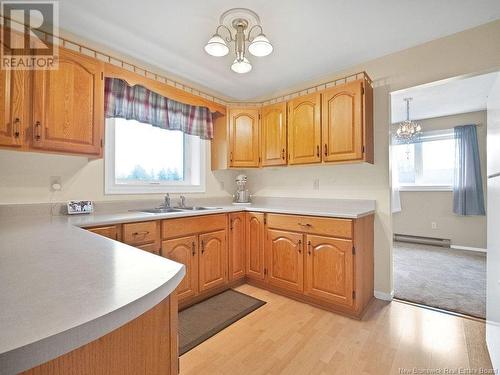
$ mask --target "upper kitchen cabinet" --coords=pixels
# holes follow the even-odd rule
[[[24,144],[25,132],[28,119],[28,109],[26,97],[26,93],[28,88],[28,72],[20,70],[10,70],[0,69],[0,146],[6,146],[18,148]]]
[[[59,65],[57,70],[38,70],[34,72],[33,93],[33,140],[32,145],[36,148],[51,151],[95,155],[101,154],[102,134],[104,119],[104,96],[103,63],[97,60],[68,50],[59,49]]]
[[[298,97],[288,102],[288,164],[302,164],[317,163],[321,162],[321,104],[321,94],[316,93]]]
[[[287,165],[287,146],[286,107],[286,102],[266,106],[261,109],[261,166],[268,166]]]
[[[259,109],[229,109],[229,139],[230,153],[229,155],[230,167],[236,167],[234,168],[259,167]]]
[[[367,161],[372,162],[373,158],[372,135],[372,120],[371,105],[365,100],[368,95],[371,101],[371,86],[363,78],[333,87],[322,92],[322,144],[323,162]]]

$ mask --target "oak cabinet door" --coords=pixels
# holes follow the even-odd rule
[[[287,165],[287,146],[286,111],[286,102],[276,104],[263,107],[261,110],[262,115],[261,120],[261,165],[266,166]]]
[[[231,167],[259,167],[259,111],[256,109],[229,109],[229,116],[230,164]]]
[[[184,264],[186,269],[186,275],[176,289],[179,301],[198,295],[198,240],[197,236],[190,236],[181,238],[162,241],[161,255],[176,262]]]
[[[323,161],[344,161],[359,160],[363,159],[363,119],[362,96],[363,80],[358,80],[349,83],[331,88],[325,91],[322,95],[322,123],[323,157]]]
[[[226,235],[226,230],[212,232],[199,235],[199,245],[200,249],[199,262],[199,288],[200,292],[216,287],[224,285],[227,281],[227,271],[228,265],[227,258]]]
[[[265,264],[264,257],[264,213],[252,213],[248,212],[246,215],[246,273],[247,277],[259,280],[264,280],[265,276],[264,271]]]
[[[246,255],[245,248],[245,213],[241,212],[242,213],[233,213],[229,215],[229,280],[232,281],[245,277],[245,259]]]
[[[292,291],[303,292],[303,235],[299,233],[276,230],[269,229],[267,232],[266,250],[267,258],[267,276],[269,284]]]
[[[58,151],[81,154],[100,154],[101,148],[102,129],[104,122],[104,96],[103,65],[100,61],[62,49],[59,49],[59,65],[57,70],[36,70],[34,74],[33,97],[33,147],[53,151]]]
[[[28,88],[28,71],[12,70],[0,69],[0,146],[8,146],[19,147],[23,144],[24,134],[28,119],[27,112],[27,105],[26,96]],[[7,47],[0,45],[3,49]]]
[[[305,293],[310,296],[315,297],[327,302],[350,307],[353,303],[354,280],[353,259],[352,250],[353,244],[351,240],[338,239],[330,237],[307,235],[306,252],[306,274]]]
[[[321,118],[320,114],[321,100],[321,94],[317,93],[299,97],[288,102],[288,136],[289,164],[300,164],[317,163],[321,162]]]

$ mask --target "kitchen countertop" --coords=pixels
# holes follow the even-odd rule
[[[100,236],[80,228],[111,224],[243,211],[253,211],[355,219],[375,213],[375,202],[367,200],[345,200],[278,198],[257,198],[252,205],[232,205],[226,201],[221,204],[195,204],[219,207],[209,210],[154,214],[123,210],[119,212],[98,212],[94,214],[73,216],[21,215],[5,205],[0,212],[0,347],[0,374],[10,374],[28,369],[88,343],[110,332],[147,311],[169,295],[186,275],[184,266],[164,258]],[[150,203],[143,208],[151,208]]]
[[[68,217],[61,216],[47,217],[0,217],[0,374],[14,374],[50,360],[99,338],[146,312],[171,294],[185,275],[185,267],[178,263],[112,240],[99,236],[73,225]]]

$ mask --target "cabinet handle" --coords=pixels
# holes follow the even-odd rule
[[[328,147],[326,143],[324,146],[324,156],[328,156]]]
[[[196,253],[195,250],[195,243],[193,240],[192,245],[192,254],[194,257]]]
[[[230,152],[230,161],[232,164],[233,160],[233,154],[234,153]]]
[[[311,241],[308,241],[307,246],[308,244],[308,255],[311,255],[312,246]]]
[[[35,139],[36,141],[40,141],[41,137],[40,130],[41,132],[41,125],[40,121],[36,121],[35,126]]]
[[[282,152],[282,159],[285,160],[286,156],[285,150],[283,147]]]
[[[133,232],[132,234],[133,236],[144,235],[144,236],[150,233],[149,231],[140,231],[136,232]]]
[[[316,152],[318,159],[320,156],[320,147],[318,144],[316,148]]]
[[[203,239],[201,242],[201,253],[204,254],[205,248]]]
[[[13,125],[14,130],[14,134],[15,138],[19,138],[20,134],[20,119],[16,117]]]
[[[302,240],[299,240],[298,243],[297,248],[298,246],[298,253],[301,254],[302,250],[301,251]]]
[[[300,226],[304,226],[309,228],[313,226],[312,225],[308,223],[300,223],[299,221],[298,225]]]

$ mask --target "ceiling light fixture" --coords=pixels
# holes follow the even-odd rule
[[[249,42],[248,50],[253,56],[262,57],[269,55],[273,50],[273,46],[263,32],[259,16],[254,12],[245,8],[234,8],[223,13],[220,17],[218,26],[215,33],[209,40],[204,48],[207,53],[213,56],[220,57],[227,55],[229,51],[228,43],[234,42],[236,57],[230,68],[235,72],[242,74],[251,71],[252,65],[245,55],[246,51],[246,43]],[[221,31],[225,31],[228,35],[224,39],[221,34]],[[253,31],[257,31],[257,35],[252,37]]]
[[[401,142],[410,143],[416,139],[421,135],[422,130],[421,125],[414,121],[410,120],[410,101],[412,101],[412,98],[405,98],[403,99],[406,103],[407,120],[399,123],[396,132],[396,138]]]

